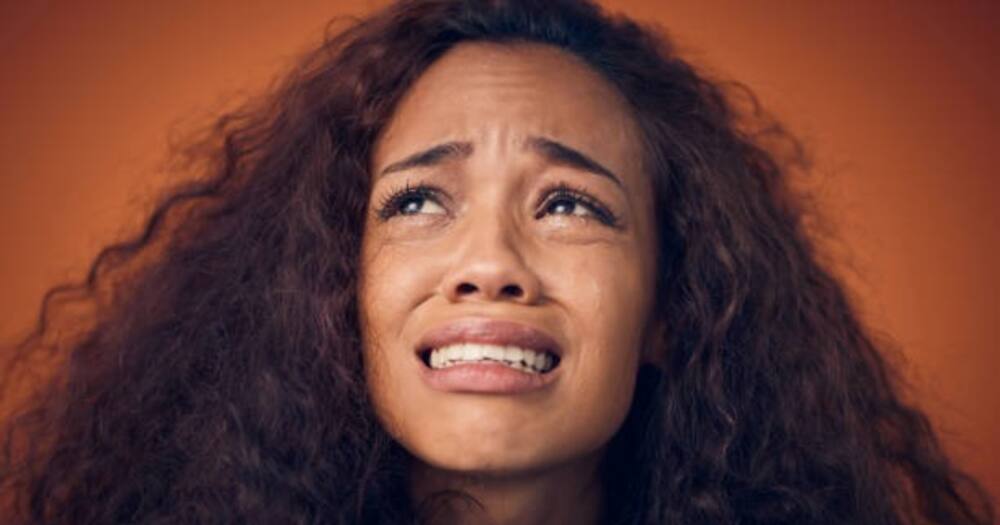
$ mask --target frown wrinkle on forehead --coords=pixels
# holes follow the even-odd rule
[[[606,178],[624,188],[620,178],[607,168],[581,151],[555,140],[543,137],[531,136],[525,142],[525,148],[544,158],[547,162],[572,168]],[[469,142],[446,142],[410,155],[399,161],[394,162],[382,170],[378,176],[380,178],[389,174],[417,168],[430,168],[450,161],[465,159],[474,154],[475,146]]]
[[[551,163],[606,175],[613,174],[620,187],[640,187],[641,157],[640,135],[629,105],[613,85],[581,59],[560,49],[538,44],[465,43],[447,52],[418,78],[397,106],[395,114],[377,140],[372,159],[373,173],[380,173],[409,155],[450,142],[470,142],[480,149],[492,144],[519,152],[524,145]],[[552,142],[528,144],[527,137],[538,137]],[[434,114],[434,118],[414,120],[408,116]],[[566,148],[552,147],[557,142]]]

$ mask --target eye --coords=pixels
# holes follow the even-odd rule
[[[595,214],[589,208],[583,205],[582,201],[574,197],[566,196],[560,196],[552,199],[548,202],[545,209],[556,214],[566,214],[586,217]]]
[[[535,217],[539,219],[549,213],[560,215],[568,215],[597,220],[611,227],[618,227],[619,220],[615,213],[581,189],[576,189],[564,183],[558,183],[547,188],[542,194],[550,197],[544,200],[540,211]]]
[[[447,213],[439,203],[436,196],[441,191],[430,185],[420,185],[412,187],[407,182],[405,187],[393,192],[383,199],[377,209],[378,216],[383,220],[387,220],[397,215],[410,215],[427,214],[438,215]]]

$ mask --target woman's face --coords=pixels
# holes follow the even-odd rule
[[[638,129],[620,93],[575,56],[543,45],[463,44],[453,49],[428,69],[409,91],[375,146],[371,167],[374,181],[364,237],[360,301],[367,379],[377,412],[388,431],[413,455],[434,468],[473,473],[522,473],[596,457],[623,421],[631,402],[654,290],[655,227],[650,183],[642,172]]]

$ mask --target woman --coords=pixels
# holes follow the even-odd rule
[[[721,89],[700,77],[661,37],[581,1],[402,1],[346,30],[306,57],[270,99],[225,118],[202,149],[206,176],[167,195],[139,237],[103,250],[83,285],[51,291],[34,336],[25,342],[5,377],[12,379],[48,348],[57,359],[53,379],[9,426],[1,472],[3,502],[13,523],[990,523],[993,514],[980,490],[945,459],[924,415],[901,402],[888,368],[831,274],[819,264],[786,178],[796,159],[781,161],[745,128]],[[71,333],[51,320],[60,299],[94,306],[92,320]]]

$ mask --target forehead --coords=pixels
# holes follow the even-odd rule
[[[414,84],[401,101],[393,117],[375,145],[373,163],[376,170],[400,156],[446,141],[468,141],[476,145],[513,146],[531,136],[540,136],[559,141],[582,151],[613,170],[626,174],[638,172],[639,147],[637,128],[624,97],[604,78],[576,56],[551,46],[532,44],[465,43],[457,46],[432,65]]]

